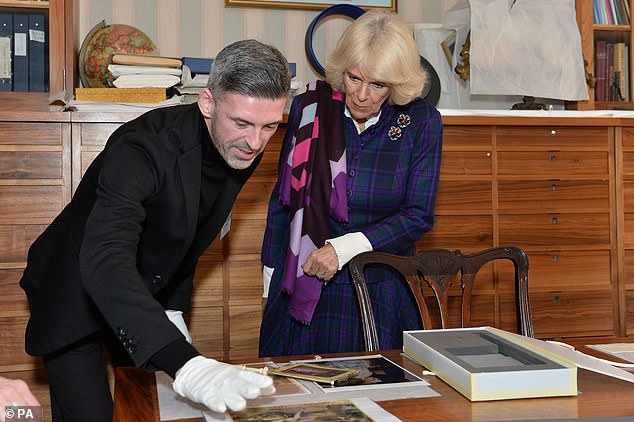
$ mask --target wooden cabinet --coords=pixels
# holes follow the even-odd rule
[[[619,258],[622,263],[619,267],[621,282],[621,299],[624,304],[621,317],[624,321],[626,335],[634,334],[634,127],[623,127],[620,141],[616,144],[617,154],[617,167],[618,199],[620,211],[618,218],[619,236],[618,242],[619,246]]]
[[[76,64],[74,48],[74,5],[73,0],[28,1],[22,0],[0,0],[0,12],[15,13],[44,12],[48,17],[48,41],[49,49],[47,57],[49,73],[48,77],[49,83],[49,93],[0,92],[0,101],[8,101],[22,97],[39,99],[44,102],[50,97],[54,99],[71,98],[76,78]]]
[[[614,162],[613,129],[608,127],[589,127],[559,126],[555,124],[540,127],[496,126],[497,192],[498,239],[500,245],[517,245],[527,252],[530,261],[529,286],[536,337],[547,337],[591,335],[610,335],[618,332],[618,292],[612,276],[612,264],[616,262],[614,215]],[[586,280],[590,275],[595,276],[590,284]]]
[[[582,49],[584,58],[587,63],[586,70],[592,74],[596,81],[597,72],[596,69],[596,52],[597,41],[601,41],[609,43],[624,43],[626,47],[630,52],[634,43],[634,32],[632,29],[632,15],[629,19],[630,23],[626,25],[595,24],[594,13],[594,4],[598,2],[591,0],[576,0],[576,5],[577,21],[579,26],[582,44]],[[606,109],[613,105],[623,105],[624,101],[597,101],[597,86],[593,87],[589,87],[589,100],[577,102],[575,108],[582,110],[595,109]],[[626,59],[629,61],[628,65],[629,71],[627,78],[629,85],[628,94],[624,94],[629,97],[628,106],[634,102],[634,85],[633,68],[634,59],[631,54],[625,54]],[[629,6],[630,11],[634,10],[634,0],[625,0]]]
[[[530,260],[529,287],[536,335],[541,338],[592,335],[634,333],[634,141],[634,126],[618,119],[444,117],[445,132],[435,227],[418,242],[418,248],[455,248],[467,253],[503,245],[515,245],[527,251]],[[29,314],[26,299],[18,283],[24,268],[29,245],[70,199],[85,171],[115,129],[138,114],[66,112],[46,108],[41,111],[0,111],[0,323],[3,340],[0,344],[0,371],[28,369],[41,365],[39,360],[27,356],[23,350],[23,330]],[[280,129],[267,147],[262,162],[237,199],[232,215],[231,231],[225,238],[216,240],[201,258],[195,277],[196,287],[188,322],[196,346],[206,355],[220,359],[250,358],[257,354],[262,288],[260,249],[266,221],[267,204],[277,176],[277,163],[284,128]],[[477,278],[478,293],[473,303],[474,324],[494,326],[511,330],[515,328],[515,312],[512,262],[501,261],[487,265]],[[459,306],[457,285],[451,296],[451,307]]]
[[[619,333],[618,298],[616,271],[614,128],[609,126],[576,126],[573,119],[524,119],[508,125],[508,119],[465,119],[446,117],[444,121],[443,159],[437,200],[435,227],[418,242],[418,248],[454,248],[468,253],[495,246],[514,245],[526,250],[530,260],[529,282],[535,331],[537,337],[558,337],[588,335],[607,335]],[[513,284],[513,266],[503,261],[477,280],[478,298],[471,313],[485,312],[481,322],[512,330],[515,326],[515,312]]]
[[[70,136],[70,117],[68,113],[43,111],[24,113],[0,113],[0,334],[0,371],[30,369],[40,361],[27,355],[24,350],[24,331],[29,314],[26,298],[18,284],[25,266],[27,251],[31,243],[46,227],[70,199],[71,159]]]

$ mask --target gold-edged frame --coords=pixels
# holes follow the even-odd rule
[[[318,10],[322,10],[330,6],[341,3],[340,0],[251,0],[225,0],[225,5],[231,7],[259,7],[268,8],[291,9]],[[390,10],[396,12],[397,10],[397,0],[351,0],[345,2],[364,8],[378,8]]]
[[[316,364],[304,363],[296,363],[292,364],[288,364],[278,368],[269,368],[268,372],[269,374],[282,376],[306,380],[333,385],[337,382],[344,381],[358,373],[358,370],[331,367]]]

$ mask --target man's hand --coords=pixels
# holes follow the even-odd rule
[[[228,408],[234,411],[240,411],[246,408],[246,399],[252,399],[257,397],[261,394],[270,394],[275,391],[272,378],[252,371],[242,370],[238,367],[201,356],[197,356],[189,360],[182,368],[177,371],[175,380],[172,387],[176,393],[195,402],[200,403],[217,412],[225,412]]]
[[[310,253],[302,266],[303,271],[309,276],[313,276],[328,281],[333,277],[338,270],[339,266],[339,262],[337,254],[334,248],[331,244],[326,244],[326,245],[317,250]]]
[[[5,410],[7,406],[40,406],[39,402],[31,392],[27,384],[22,379],[11,379],[0,377],[0,422],[5,422]]]

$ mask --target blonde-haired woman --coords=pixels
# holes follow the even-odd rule
[[[347,264],[352,257],[365,251],[377,250],[406,255],[415,253],[415,242],[433,226],[435,198],[440,167],[442,140],[442,125],[439,111],[419,97],[427,78],[421,67],[417,47],[410,29],[396,14],[372,9],[358,18],[346,29],[326,63],[326,82],[314,81],[293,101],[280,157],[279,178],[271,196],[262,252],[266,304],[260,336],[260,356],[270,356],[359,351],[365,349],[359,311]],[[422,327],[416,305],[406,286],[395,273],[383,268],[368,268],[366,272],[382,349],[402,348],[402,331]]]

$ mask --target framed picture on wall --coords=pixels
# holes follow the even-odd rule
[[[226,6],[241,7],[245,6],[273,8],[295,9],[318,10],[322,10],[329,6],[341,3],[341,0],[253,0],[225,0]],[[364,8],[379,8],[388,9],[393,11],[397,11],[397,0],[350,0],[345,2]]]

